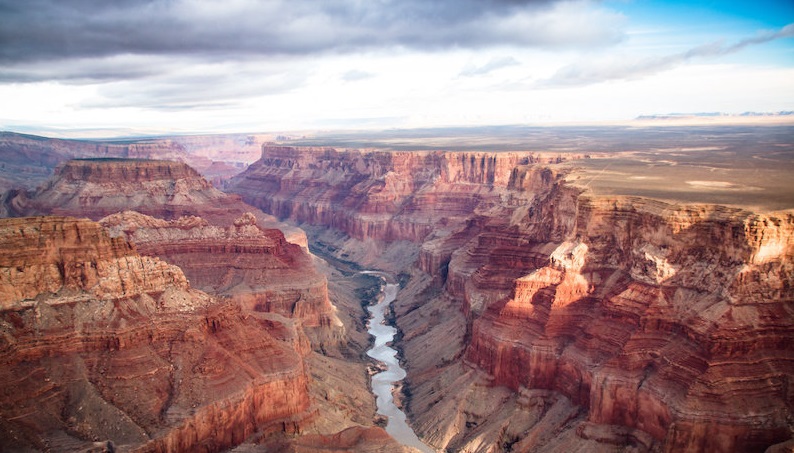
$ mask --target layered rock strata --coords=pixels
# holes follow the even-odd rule
[[[494,195],[490,188],[507,184],[517,166],[533,161],[533,153],[498,153],[390,152],[283,147],[264,145],[261,159],[232,181],[232,190],[242,196],[247,202],[283,219],[289,219],[296,222],[322,225],[344,231],[357,240],[364,241],[370,239],[390,242],[404,240],[419,242],[442,224],[451,224],[456,228],[477,209],[488,207],[480,198]]]
[[[53,178],[35,192],[25,203],[23,214],[50,213],[56,215],[78,215],[87,216],[95,220],[124,209],[133,209],[162,218],[174,218],[184,215],[229,216],[219,205],[229,197],[215,189],[197,172],[185,164],[173,161],[125,159],[77,159],[66,162],[58,167]],[[239,215],[243,212],[231,213]]]
[[[439,448],[475,451],[609,451],[619,448],[646,451],[757,451],[792,438],[790,421],[794,415],[790,376],[794,375],[794,355],[787,346],[794,340],[794,217],[791,211],[761,214],[709,205],[676,205],[634,197],[597,197],[566,185],[553,166],[537,165],[530,153],[397,153],[265,146],[262,159],[237,178],[235,189],[245,200],[283,218],[338,230],[338,235],[322,233],[327,251],[393,270],[402,270],[377,253],[393,254],[398,246],[417,259],[395,308],[408,368],[409,410],[422,437]]]
[[[204,290],[247,323],[264,331],[252,336],[239,328],[215,369],[201,347],[195,348],[222,385],[227,369],[241,366],[226,360],[235,357],[248,361],[248,348],[272,348],[258,340],[259,336],[271,337],[276,343],[289,346],[278,353],[300,368],[301,374],[285,373],[283,378],[291,384],[305,389],[312,408],[304,410],[296,422],[284,417],[284,423],[274,425],[250,411],[274,413],[293,404],[285,400],[293,391],[288,386],[278,390],[285,396],[262,401],[256,393],[245,394],[245,408],[218,402],[219,411],[207,412],[187,426],[162,425],[158,440],[145,448],[174,452],[192,448],[183,439],[200,437],[204,450],[215,451],[248,439],[270,439],[270,430],[290,433],[298,430],[329,435],[350,426],[371,425],[374,414],[374,398],[366,391],[365,366],[358,357],[365,349],[346,346],[347,333],[330,301],[325,276],[316,269],[314,259],[306,250],[305,234],[300,230],[286,225],[242,202],[239,197],[225,195],[212,187],[192,169],[180,163],[131,159],[87,159],[71,161],[61,167],[51,182],[29,197],[17,197],[19,212],[58,212],[98,218],[113,212],[100,220],[110,235],[100,229],[96,236],[131,249],[140,259],[178,270],[183,285]],[[249,419],[247,427],[229,433],[217,431],[230,429],[224,419]],[[220,392],[206,385],[194,391],[197,403]],[[154,288],[167,288],[166,284],[150,275],[145,281]],[[102,351],[87,351],[84,360],[91,360]],[[180,337],[163,338],[164,344],[182,341]],[[234,382],[241,381],[236,371],[227,375]],[[8,288],[19,288],[19,279],[7,284]],[[185,322],[201,326],[201,320],[191,318]],[[76,396],[73,403],[82,405],[84,395]],[[134,282],[125,282],[123,288],[134,288]],[[207,436],[219,437],[219,442],[207,441]],[[31,436],[42,435],[34,426]],[[110,421],[118,418],[116,413],[108,415]],[[306,419],[304,411],[317,415]],[[281,358],[271,358],[277,367]],[[332,356],[325,357],[310,348]],[[138,209],[150,215],[126,209]],[[63,293],[53,290],[59,299]],[[241,373],[252,374],[243,367]],[[23,275],[34,278],[30,272]]]
[[[191,288],[180,269],[153,257],[140,256],[124,238],[111,238],[96,222],[59,217],[0,219],[0,362],[0,377],[5,389],[0,395],[0,446],[5,450],[71,451],[98,447],[145,451],[215,451],[238,444],[255,432],[298,430],[312,415],[302,354],[305,349],[296,331],[270,314],[244,312],[239,306]]]
[[[100,222],[113,237],[123,237],[134,243],[141,254],[161,257],[178,266],[184,271],[193,286],[208,292],[229,298],[239,304],[246,311],[274,313],[300,321],[301,327],[311,330],[311,336],[318,343],[341,340],[342,328],[328,295],[326,277],[316,270],[310,257],[300,246],[287,242],[281,230],[260,228],[254,215],[248,211],[226,228],[212,225],[203,218],[192,216],[169,220],[159,219],[132,211],[126,211],[103,218]]]
[[[264,227],[282,229],[289,241],[306,246],[305,234],[301,230],[276,221],[273,217],[251,208],[234,195],[228,195],[215,188],[195,170],[182,162],[144,159],[93,158],[70,160],[58,166],[53,177],[33,192],[13,191],[5,195],[3,208],[7,216],[60,215],[86,217],[97,220],[109,215],[126,210],[133,210],[159,218],[174,219],[184,216],[200,216],[217,225],[228,225],[247,212],[253,212],[257,217],[258,223]]]
[[[10,189],[33,190],[52,176],[57,166],[71,159],[82,158],[163,159],[184,162],[199,171],[216,186],[220,186],[227,180],[240,172],[249,164],[258,158],[260,143],[270,137],[266,135],[241,135],[184,136],[121,141],[67,140],[0,131],[0,194]]]
[[[193,169],[181,162],[123,159],[78,159],[60,166],[55,177],[29,198],[18,200],[19,213],[82,215],[97,220],[109,215],[103,223],[112,229],[114,236],[122,236],[137,244],[144,255],[157,256],[181,267],[195,286],[216,295],[231,296],[246,309],[278,313],[302,321],[306,327],[324,327],[326,332],[317,331],[318,341],[328,341],[340,334],[328,328],[338,326],[328,297],[325,277],[316,271],[308,253],[300,247],[306,244],[305,234],[300,229],[288,226],[244,203],[236,196],[229,196],[213,187]],[[137,211],[118,214],[129,209]]]

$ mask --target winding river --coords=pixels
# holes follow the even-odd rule
[[[375,339],[373,347],[367,351],[367,355],[382,363],[386,366],[386,370],[374,375],[371,382],[372,390],[376,397],[377,413],[388,418],[386,431],[399,442],[427,453],[434,453],[433,449],[421,442],[413,430],[406,422],[406,415],[394,404],[393,395],[394,383],[400,381],[406,376],[406,372],[402,369],[396,356],[397,351],[386,345],[394,339],[396,328],[386,325],[384,313],[390,304],[395,300],[399,285],[387,283],[382,297],[377,304],[369,306],[368,309],[371,314],[368,331]],[[369,271],[365,273],[376,275],[387,281],[383,274]]]

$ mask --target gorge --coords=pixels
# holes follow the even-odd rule
[[[371,383],[376,399],[379,414],[388,418],[386,431],[401,443],[418,449],[426,453],[433,451],[421,442],[407,423],[406,416],[396,405],[393,398],[394,385],[405,378],[406,373],[400,366],[396,350],[388,346],[394,339],[396,332],[394,327],[386,325],[385,318],[385,312],[394,301],[398,290],[398,285],[394,283],[386,283],[386,276],[381,276],[384,282],[383,291],[378,301],[367,308],[371,315],[368,325],[368,331],[374,339],[372,348],[367,351],[367,355],[385,366],[383,370],[372,376]]]
[[[3,383],[20,391],[0,394],[0,447],[13,451],[103,449],[107,444],[120,451],[318,451],[414,451],[398,444],[380,426],[370,388],[365,304],[381,287],[357,272],[374,268],[394,276],[398,291],[386,316],[397,332],[392,343],[407,374],[394,398],[422,442],[438,451],[789,451],[794,443],[794,351],[794,210],[710,203],[702,185],[678,199],[609,191],[609,180],[641,178],[661,165],[659,158],[636,160],[652,169],[633,170],[623,156],[529,151],[393,151],[265,144],[260,159],[230,181],[222,193],[184,162],[137,159],[81,159],[64,162],[38,189],[8,191],[1,202],[8,219],[0,219],[0,283]],[[709,181],[708,168],[696,178],[679,167],[692,181]]]
[[[787,346],[793,336],[794,218],[791,211],[759,213],[716,205],[674,203],[639,197],[600,195],[567,181],[565,174],[536,153],[392,152],[265,146],[262,158],[234,180],[231,189],[248,202],[279,217],[301,224],[324,250],[369,267],[411,274],[395,306],[396,323],[403,335],[399,342],[408,367],[407,409],[421,438],[436,448],[460,451],[514,450],[519,451],[608,451],[616,447],[645,451],[757,451],[791,439],[791,379],[794,357]]]

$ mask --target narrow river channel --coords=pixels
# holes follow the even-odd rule
[[[423,452],[431,453],[435,451],[420,441],[416,434],[406,421],[406,414],[395,405],[392,394],[395,382],[399,382],[406,376],[406,372],[402,369],[396,356],[397,351],[386,345],[394,339],[396,329],[385,324],[385,311],[396,298],[398,285],[391,283],[386,283],[383,296],[376,305],[371,305],[367,308],[371,314],[368,331],[375,339],[373,347],[367,351],[367,355],[386,365],[386,370],[376,374],[372,378],[371,384],[373,392],[376,396],[377,413],[387,417],[386,431],[399,442],[404,445],[416,448]],[[365,272],[379,276],[386,281],[381,273],[373,272]]]

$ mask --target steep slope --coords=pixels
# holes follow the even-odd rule
[[[314,225],[314,242],[326,252],[392,271],[410,271],[411,279],[398,298],[395,315],[403,335],[400,344],[409,368],[407,406],[421,435],[436,447],[472,451],[613,451],[617,449],[648,451],[757,451],[792,438],[794,354],[788,346],[794,339],[794,214],[787,212],[761,214],[709,205],[678,205],[633,197],[598,197],[566,184],[553,165],[540,165],[531,153],[405,153],[264,146],[262,159],[235,179],[233,189],[249,202],[283,218]]]
[[[244,203],[236,196],[229,196],[215,189],[189,167],[178,162],[131,159],[82,159],[70,161],[60,167],[56,176],[31,197],[17,199],[18,212],[65,213],[99,219],[114,240],[123,240],[135,244],[135,250],[144,257],[156,257],[182,268],[190,284],[221,300],[249,322],[260,320],[260,328],[273,331],[277,339],[294,343],[295,350],[286,352],[307,366],[309,393],[317,417],[300,427],[307,432],[328,436],[351,426],[372,425],[374,415],[374,398],[366,389],[366,365],[361,358],[367,343],[348,344],[348,328],[355,328],[346,313],[340,320],[330,298],[324,273],[317,269],[315,261],[305,248],[306,236],[300,229],[288,226]],[[235,357],[235,347],[246,353],[245,333],[240,333],[239,343],[232,344],[227,353]],[[237,365],[222,365],[216,371],[223,374],[223,367]]]
[[[110,158],[174,160],[184,162],[201,173],[216,186],[220,186],[228,179],[242,171],[246,165],[257,160],[261,142],[272,137],[268,135],[248,134],[186,136],[108,141],[104,140],[69,140],[0,131],[0,194],[10,189],[33,190],[52,176],[56,167],[66,161],[77,158]]]
[[[301,342],[295,330],[265,314],[244,313],[240,307],[190,288],[181,270],[158,259],[138,255],[132,245],[120,238],[112,238],[95,222],[61,217],[0,219],[0,339],[0,377],[5,389],[0,395],[0,446],[5,450],[70,451],[104,446],[145,451],[212,451],[240,443],[256,431],[295,431],[311,417],[307,374],[303,366]]]
[[[109,143],[74,140],[66,140],[0,131],[0,193],[12,188],[32,190],[52,176],[55,168],[60,164],[74,158],[149,158],[191,160],[183,147],[176,143],[163,141],[142,143]]]
[[[316,270],[310,256],[297,245],[287,242],[282,232],[276,229],[263,229],[257,226],[257,218],[249,211],[226,227],[214,226],[202,218],[193,216],[167,221],[131,211],[125,211],[99,220],[113,237],[122,236],[134,243],[141,254],[160,257],[180,267],[185,273],[193,286],[213,294],[226,297],[234,301],[247,311],[274,313],[297,320],[318,346],[341,341],[341,325],[329,300],[326,277]]]
[[[61,164],[55,171],[55,176],[26,199],[19,200],[16,204],[21,214],[33,214],[50,213],[58,215],[77,215],[88,216],[95,220],[125,209],[133,209],[162,218],[174,218],[184,215],[199,215],[218,220],[240,215],[245,211],[238,202],[214,188],[192,168],[182,162],[144,159],[74,159]],[[228,205],[228,210],[223,209],[220,205]]]
[[[146,215],[115,216],[109,221],[115,225],[114,233],[140,243],[142,253],[160,257],[183,267],[195,285],[214,294],[223,295],[250,296],[246,303],[264,310],[305,317],[309,326],[329,325],[332,321],[332,307],[328,300],[325,279],[315,269],[308,254],[298,246],[292,246],[286,239],[301,245],[306,243],[305,234],[299,229],[288,226],[244,203],[238,197],[227,195],[214,188],[192,168],[180,162],[128,159],[77,159],[60,166],[54,178],[28,198],[18,201],[19,213],[85,216],[95,220],[131,209]]]

